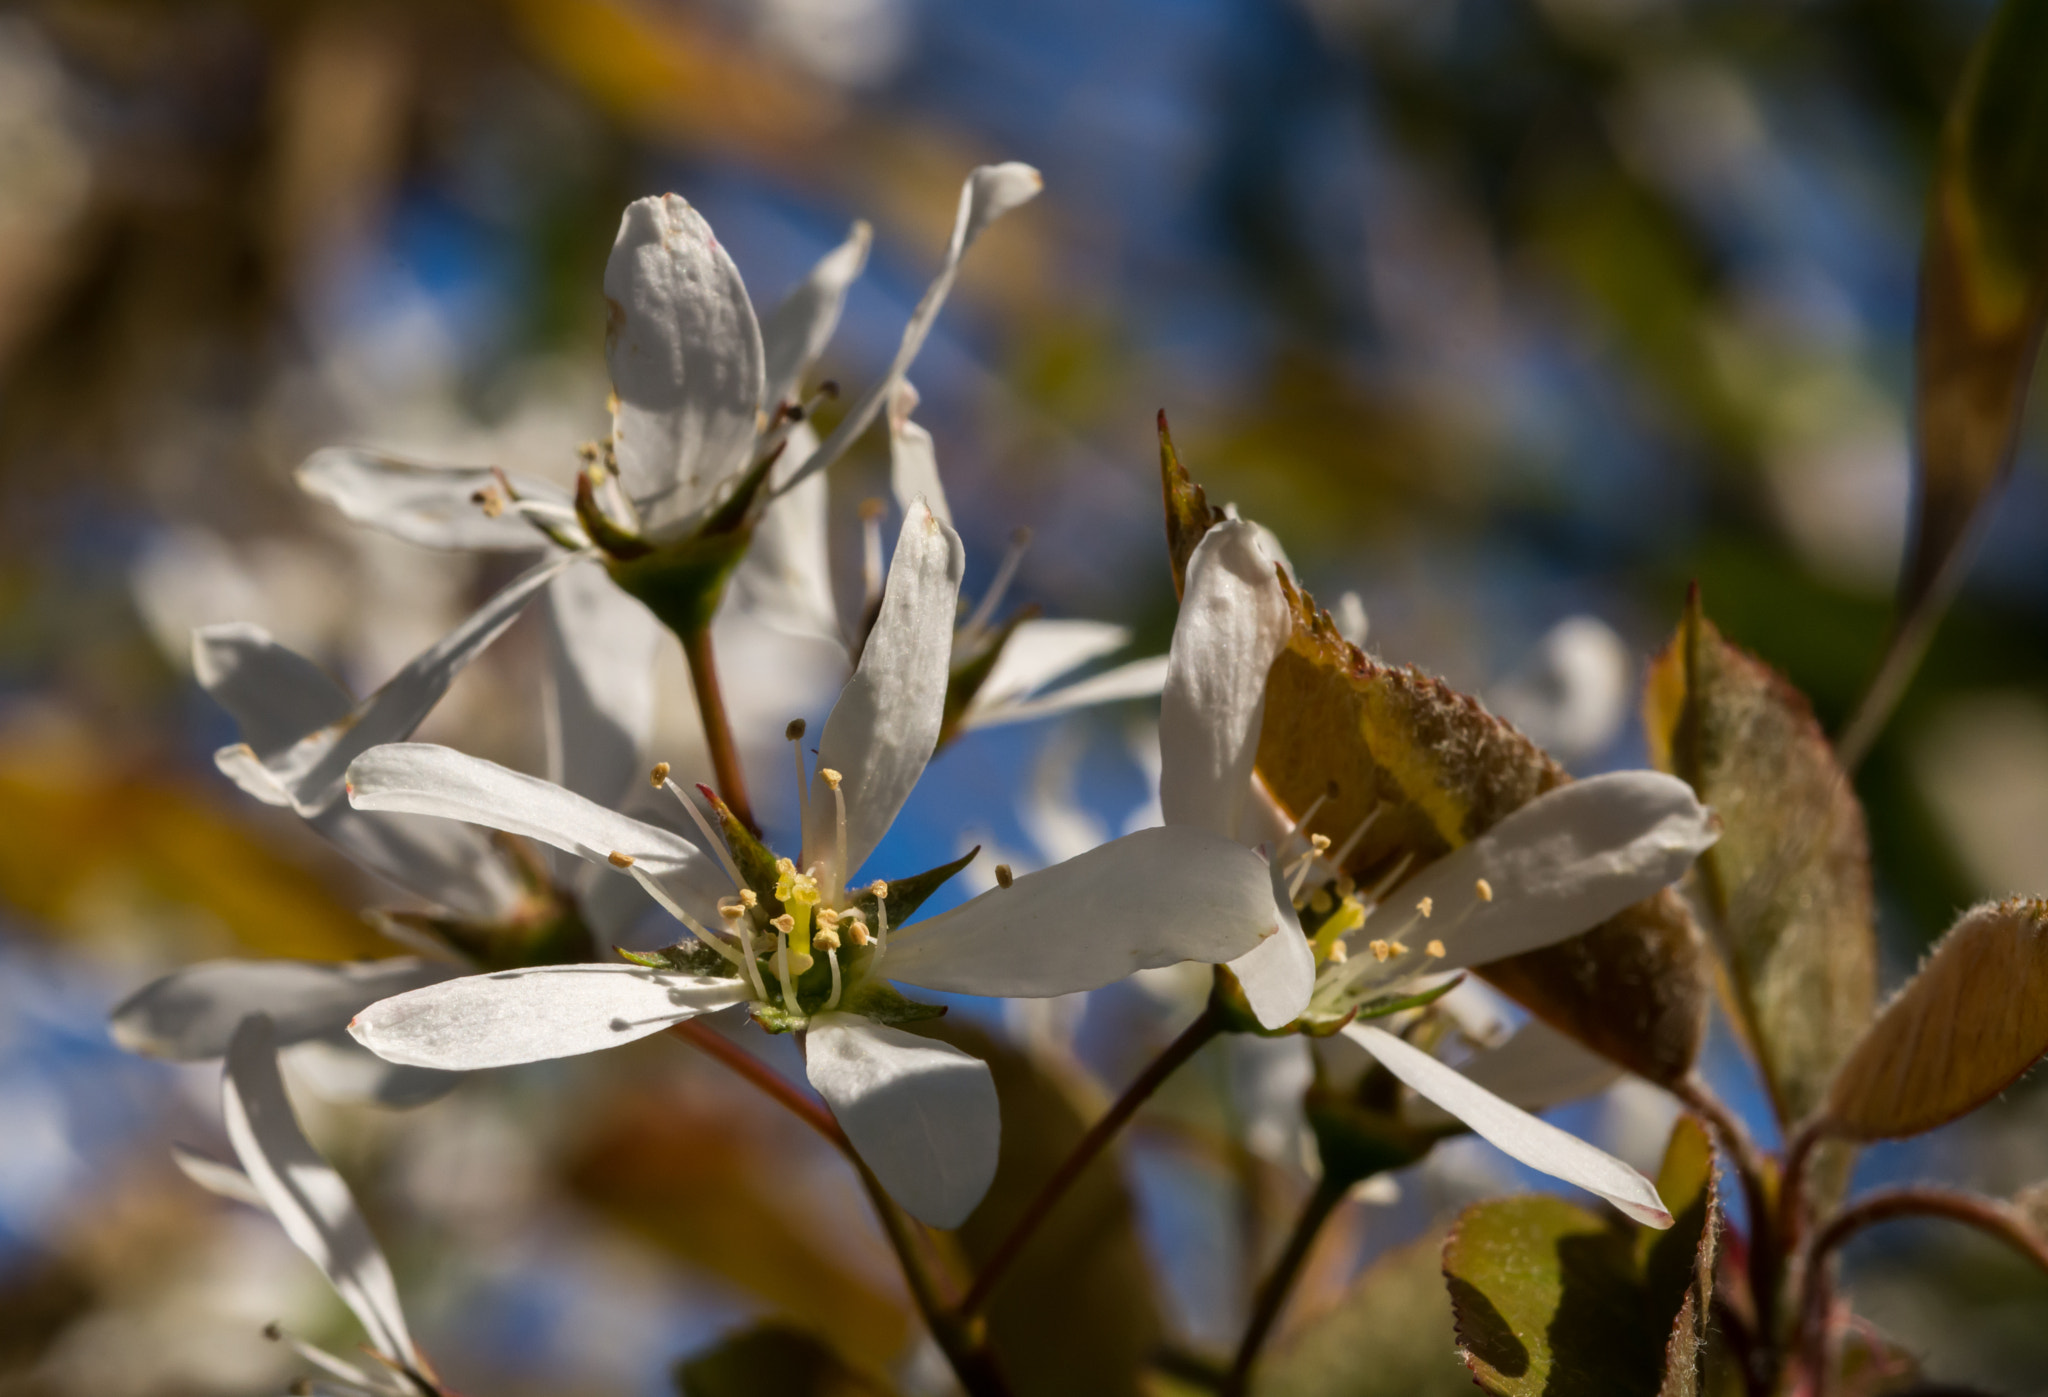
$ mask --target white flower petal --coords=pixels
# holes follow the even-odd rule
[[[191,1181],[217,1196],[242,1203],[267,1213],[270,1209],[263,1196],[242,1170],[185,1146],[173,1143],[171,1153],[174,1164]]]
[[[1594,616],[1582,615],[1565,618],[1544,635],[1527,664],[1487,692],[1488,705],[1543,748],[1568,763],[1598,754],[1614,741],[1628,715],[1634,688],[1634,664],[1624,640],[1608,625]]]
[[[952,238],[943,266],[912,313],[889,371],[864,393],[797,476],[798,481],[823,470],[843,455],[885,406],[920,351],[950,291],[962,259],[974,240],[997,218],[1029,201],[1041,191],[1043,183],[1038,171],[1027,165],[1014,162],[976,168],[963,187]]]
[[[1191,555],[1169,656],[1160,717],[1161,804],[1167,823],[1201,828],[1235,838],[1258,748],[1268,673],[1291,631],[1291,617],[1272,563],[1262,549],[1256,524],[1232,520],[1212,526]]]
[[[977,699],[964,717],[962,727],[973,730],[1043,718],[1101,704],[1160,695],[1168,673],[1169,657],[1162,655],[1135,660],[1033,697],[984,704]]]
[[[951,525],[952,517],[936,461],[935,447],[928,430],[910,420],[920,396],[906,378],[895,386],[888,403],[891,486],[898,508],[907,513],[915,501],[922,499],[937,517]]]
[[[749,625],[764,625],[797,637],[824,639],[843,651],[845,645],[829,570],[828,479],[815,474],[788,492],[777,496],[756,524],[750,545],[729,581],[720,618],[745,619]],[[807,421],[790,429],[783,458],[776,465],[773,478],[778,482],[789,478],[818,447],[816,435]]]
[[[324,1100],[346,1105],[374,1105],[391,1109],[410,1109],[442,1099],[464,1080],[464,1074],[388,1062],[357,1043],[344,1024],[329,1033],[282,1048],[278,1058],[295,1083],[302,1085]]]
[[[1279,929],[1265,860],[1239,844],[1196,829],[1169,826],[1135,832],[1050,868],[1016,878],[1011,887],[992,890],[966,904],[893,933],[881,973],[894,980],[941,990],[991,996],[1049,996],[1096,988],[1141,970],[1192,960],[1212,963],[1233,960]]]
[[[747,982],[658,972],[631,965],[606,963],[537,967],[458,978],[384,1000],[359,1012],[349,1030],[365,1046],[388,1061],[452,1071],[479,1070],[583,1054],[628,1043],[695,1016],[749,999]]]
[[[846,240],[822,258],[806,277],[760,325],[766,365],[763,407],[772,412],[783,403],[799,403],[804,380],[829,342],[839,321],[847,291],[865,267],[873,232],[865,221],[855,221]]]
[[[111,1011],[108,1029],[116,1044],[133,1053],[174,1060],[195,1060],[222,1056],[239,1024],[252,1013],[269,1015],[274,1041],[288,1045],[342,1028],[355,1013],[380,999],[451,977],[457,971],[449,965],[407,956],[368,962],[334,963],[291,960],[220,959],[191,965],[151,982]]]
[[[1279,1029],[1292,1022],[1307,1008],[1316,977],[1315,957],[1292,902],[1283,861],[1275,857],[1269,867],[1274,913],[1279,930],[1243,955],[1228,963],[1260,1025],[1269,1030]]]
[[[1109,654],[1128,644],[1132,635],[1127,628],[1111,623],[1078,619],[1033,619],[1022,621],[1011,634],[975,698],[976,705],[995,704],[1029,695],[1085,664]]]
[[[882,605],[857,667],[828,716],[818,746],[818,766],[841,772],[848,821],[844,873],[856,871],[883,837],[915,785],[935,749],[942,722],[958,593],[964,567],[964,552],[958,535],[920,504],[906,514],[890,569]],[[809,863],[828,856],[836,841],[836,803],[823,780],[814,780],[804,823],[804,859]]]
[[[1457,1068],[1465,1078],[1522,1110],[1539,1111],[1604,1090],[1622,1077],[1622,1068],[1539,1020],[1529,1020],[1500,1045],[1480,1052]],[[1424,1126],[1448,1122],[1447,1113],[1426,1101],[1411,1113],[1411,1119]]]
[[[440,699],[456,676],[514,621],[536,594],[581,555],[559,553],[544,559],[512,581],[449,634],[418,656],[344,718],[308,735],[264,763],[292,797],[300,815],[318,814],[342,798],[344,773],[354,757],[376,745],[404,740]]]
[[[227,1133],[246,1174],[292,1242],[316,1263],[363,1326],[372,1346],[387,1358],[416,1370],[421,1364],[409,1335],[390,1268],[345,1184],[305,1138],[287,1098],[277,1064],[275,1040],[269,1020],[261,1015],[246,1019],[230,1041],[223,1084],[223,1104]]]
[[[360,866],[383,877],[397,887],[468,919],[497,922],[512,914],[529,895],[505,854],[482,831],[450,821],[402,814],[371,814],[339,802],[306,822]]]
[[[1372,936],[1406,944],[1408,951],[1383,962],[1355,958],[1353,982],[1376,985],[1419,970],[1440,971],[1481,964],[1539,948],[1586,930],[1676,880],[1718,836],[1717,821],[1682,780],[1652,771],[1623,771],[1568,784],[1523,805],[1478,839],[1455,850],[1397,888],[1368,924]],[[1440,938],[1448,955],[1433,960],[1424,953],[1428,940]],[[1432,914],[1425,920],[1416,908],[1428,898]],[[1477,890],[1483,878],[1491,898]]]
[[[636,200],[624,213],[603,281],[609,308],[607,359],[619,405],[613,429],[621,483],[639,510],[644,531],[659,537],[679,533],[721,498],[724,487],[749,465],[763,407],[764,355],[761,333],[739,272],[702,217],[682,198],[672,195]]]
[[[706,905],[733,890],[716,858],[677,834],[607,808],[551,783],[451,749],[431,744],[398,743],[374,748],[357,759],[348,772],[352,803],[360,810],[402,812],[465,821],[534,839],[604,865],[613,851],[629,855],[662,884],[688,893],[692,901]]]
[[[1669,1228],[1673,1220],[1651,1182],[1627,1164],[1500,1099],[1441,1062],[1384,1030],[1354,1022],[1343,1029],[1345,1036],[1364,1049],[1406,1085],[1468,1125],[1477,1134],[1523,1164],[1602,1196],[1635,1220],[1653,1228]]]
[[[496,477],[488,468],[421,464],[371,450],[337,447],[317,451],[294,472],[301,489],[334,505],[345,517],[416,544],[443,549],[530,551],[546,546],[547,540],[531,521],[513,510],[490,517],[474,497],[481,491],[500,493]],[[572,506],[569,494],[554,483],[525,477],[509,477],[521,496],[564,508]]]
[[[805,1037],[807,1079],[829,1105],[859,1155],[893,1199],[922,1222],[941,1229],[960,1226],[980,1202],[995,1175],[1000,1145],[999,1107],[990,1071],[984,1063],[955,1047],[841,1012],[812,1017]]]
[[[1028,786],[1017,803],[1017,817],[1041,856],[1040,866],[1076,857],[1104,843],[1109,837],[1104,823],[1078,800],[1075,781],[1087,744],[1078,726],[1069,725],[1056,729],[1043,744]]]
[[[617,803],[645,777],[654,712],[654,664],[662,626],[645,607],[614,584],[599,563],[588,561],[572,565],[552,582],[545,593],[543,609],[549,663],[546,711],[550,776],[560,785],[600,803]]]
[[[308,734],[345,718],[356,705],[349,693],[313,661],[276,642],[265,629],[245,622],[206,626],[194,632],[191,643],[194,674],[202,688],[234,718],[243,739],[259,758],[277,754]]]

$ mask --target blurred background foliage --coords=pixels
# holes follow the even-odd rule
[[[1033,528],[1019,599],[1130,624],[1156,650],[1172,626],[1150,435],[1161,406],[1197,478],[1278,532],[1318,595],[1362,594],[1376,651],[1482,691],[1568,613],[1603,616],[1642,659],[1668,635],[1691,578],[1726,635],[1789,674],[1836,729],[1877,662],[1907,521],[1913,280],[1940,118],[1989,5],[1963,0],[457,0],[431,4],[16,0],[0,12],[0,1061],[0,1393],[274,1391],[286,1369],[255,1332],[281,1311],[318,1334],[343,1324],[266,1223],[206,1206],[165,1164],[166,1138],[208,1136],[213,1075],[120,1059],[99,1027],[106,1006],[159,969],[211,954],[361,955],[382,945],[356,915],[369,890],[296,824],[244,802],[209,766],[230,728],[188,678],[184,636],[200,622],[254,619],[366,691],[445,627],[500,574],[352,531],[300,498],[288,472],[312,447],[343,440],[562,475],[603,424],[601,269],[623,203],[668,188],[698,203],[766,302],[863,216],[879,236],[827,368],[851,384],[874,374],[938,255],[961,174],[980,159],[1025,158],[1047,174],[1047,196],[986,239],[916,373],[980,590],[1014,527]],[[662,1039],[615,1059],[499,1075],[416,1117],[315,1112],[309,1125],[365,1193],[442,1368],[468,1392],[664,1391],[670,1362],[753,1316],[783,1315],[880,1372],[915,1327],[855,1188],[770,1109]],[[1889,985],[1966,901],[2048,883],[2048,479],[2032,432],[1957,608],[1858,784],[1871,816]],[[1298,1179],[1266,1177],[1203,1091],[1228,1063],[1166,1097],[1101,1206],[1120,1221],[1088,1284],[1116,1288],[1138,1235],[1169,1280],[1124,1319],[1195,1355],[1225,1343]],[[2040,1282],[1933,1230],[1852,1254],[1851,1289],[1931,1373],[2046,1392]],[[2002,1193],[2048,1175],[2048,1101],[2025,1086],[1973,1123],[1865,1156],[1871,1178],[1923,1170]],[[1457,1199],[1514,1179],[1473,1151],[1453,1156],[1393,1208],[1351,1209],[1297,1309],[1375,1310],[1344,1287],[1362,1258],[1427,1234]],[[514,762],[539,762],[532,638],[516,632],[452,693],[426,732]],[[938,792],[1008,839],[1041,732],[972,737],[940,764]],[[1106,1013],[1030,1117],[1055,1139],[1139,1061],[1146,1033]],[[1663,1139],[1639,1093],[1571,1117],[1652,1161]],[[1302,1391],[1380,1391],[1330,1378],[1328,1339],[1287,1348]],[[949,857],[959,823],[912,811],[902,841]],[[1140,778],[1090,772],[1082,793],[1116,819]],[[1640,763],[1635,729],[1591,765]],[[1091,719],[1104,743],[1137,713]]]

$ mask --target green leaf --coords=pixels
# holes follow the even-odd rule
[[[1942,938],[1916,975],[1906,983],[1870,1025],[1829,1086],[1824,1112],[1829,1131],[1865,1141],[1918,1135],[1973,1111],[2006,1089],[2048,1051],[2048,901],[2015,899],[1971,909]]]
[[[1471,1376],[1459,1360],[1448,1295],[1442,1281],[1442,1235],[1428,1235],[1379,1257],[1352,1285],[1335,1306],[1297,1328],[1289,1338],[1272,1348],[1256,1369],[1252,1390],[1256,1397],[1456,1397],[1473,1392]]]
[[[1876,958],[1867,839],[1860,803],[1804,698],[1784,677],[1725,641],[1704,614],[1695,589],[1673,642],[1653,661],[1644,705],[1653,764],[1688,781],[1723,821],[1722,839],[1699,860],[1698,874],[1730,972],[1734,1016],[1754,1047],[1782,1123],[1801,1120],[1818,1104],[1832,1074],[1871,1020]]]
[[[1657,1184],[1676,1222],[1659,1233],[1548,1195],[1482,1202],[1464,1211],[1445,1243],[1443,1259],[1460,1345],[1467,1366],[1480,1389],[1504,1397],[1692,1397],[1704,1390],[1700,1371],[1719,1222],[1712,1146],[1704,1126],[1684,1116],[1674,1131]]]
[[[1270,673],[1256,769],[1281,806],[1296,816],[1324,800],[1309,828],[1341,847],[1369,816],[1373,820],[1346,860],[1345,870],[1363,887],[1373,886],[1404,863],[1415,869],[1474,839],[1525,803],[1571,779],[1541,749],[1470,697],[1416,671],[1383,666],[1343,639],[1330,617],[1282,574],[1294,621],[1293,633]],[[1651,1080],[1673,1083],[1688,1073],[1704,1038],[1707,968],[1701,938],[1683,905],[1668,895],[1641,903],[1577,937],[1479,971],[1556,1028]],[[1170,552],[1177,582],[1187,557],[1216,516],[1162,432],[1162,477]]]
[[[1135,1227],[1135,1212],[1113,1150],[1092,1163],[1041,1226],[994,1294],[987,1322],[1000,1367],[1017,1397],[1081,1397],[1133,1394],[1162,1331],[1149,1265]],[[963,1023],[948,1020],[918,1030],[962,1048],[989,1064],[998,1093],[1002,1118],[1001,1150],[996,1174],[987,1197],[955,1235],[972,1266],[983,1264],[1100,1111],[1098,1103],[1079,1108],[1069,1090],[1026,1056]]]
[[[828,1343],[807,1331],[770,1322],[727,1337],[709,1351],[677,1363],[674,1380],[681,1397],[889,1397],[890,1387],[846,1363]]]

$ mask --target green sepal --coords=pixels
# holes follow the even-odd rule
[[[958,735],[959,726],[973,700],[985,684],[1005,647],[1023,622],[1040,614],[1040,608],[1034,604],[1021,609],[997,629],[983,646],[970,656],[953,664],[949,671],[938,746],[942,748]]]
[[[1304,1099],[1304,1113],[1316,1140],[1326,1186],[1348,1188],[1380,1174],[1400,1169],[1423,1158],[1435,1142],[1435,1134],[1408,1126],[1398,1117],[1396,1104],[1363,1101],[1320,1087],[1312,1087]],[[1391,1075],[1376,1066],[1368,1073],[1366,1097],[1380,1097],[1378,1076],[1393,1084]]]
[[[860,1015],[882,1025],[889,1026],[926,1021],[942,1017],[947,1013],[947,1006],[928,1004],[913,1000],[902,994],[885,980],[870,979],[862,982],[844,995],[839,1010]]]
[[[613,947],[616,954],[636,965],[655,970],[707,978],[739,980],[743,977],[741,971],[727,958],[700,942],[691,939],[647,953],[634,952],[621,947]]]
[[[706,785],[699,784],[696,788],[712,807],[720,831],[744,882],[759,897],[761,907],[767,909],[766,918],[772,918],[783,910],[773,893],[779,879],[775,855],[737,817],[716,793]]]
[[[778,1005],[757,1000],[748,1002],[748,1011],[756,1023],[765,1031],[771,1034],[784,1034],[802,1030],[808,1023],[808,1015],[792,1013]]]
[[[888,880],[887,910],[889,927],[893,931],[902,926],[936,890],[961,870],[979,854],[981,846],[978,845],[956,860],[904,878]],[[879,926],[877,900],[871,891],[863,891],[852,904],[871,928]]]
[[[381,919],[427,935],[459,952],[484,971],[499,971],[588,961],[594,953],[594,942],[572,899],[549,892],[503,922],[481,922],[411,911],[384,911],[373,914],[373,919]]]
[[[1461,974],[1441,985],[1419,992],[1403,995],[1387,995],[1358,1004],[1355,1008],[1353,1016],[1359,1019],[1369,1019],[1385,1017],[1408,1009],[1424,1007],[1436,1002],[1462,983],[1465,977]]]
[[[587,471],[578,475],[575,496],[575,509],[580,523],[593,542],[612,559],[628,559],[644,557],[653,551],[653,546],[637,534],[623,528],[613,521],[596,502],[593,479]]]
[[[696,534],[630,558],[608,557],[606,566],[616,584],[647,606],[679,638],[697,634],[708,627],[718,608],[726,584],[750,544],[751,530],[713,534]]]
[[[1226,964],[1213,965],[1214,977],[1210,998],[1211,1010],[1220,1016],[1222,1031],[1274,1038],[1289,1036],[1303,1031],[1308,1027],[1304,1016],[1276,1029],[1269,1029],[1261,1024],[1252,1010],[1240,982]],[[1273,934],[1289,934],[1283,930]]]

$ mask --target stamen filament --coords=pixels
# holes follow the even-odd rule
[[[1335,853],[1330,856],[1332,863],[1339,868],[1343,867],[1356,847],[1386,808],[1386,802],[1380,801],[1361,821]]]
[[[888,885],[884,880],[878,880],[870,887],[876,899],[876,951],[870,963],[870,969],[879,965],[887,951],[888,931],[888,916],[886,908]]]
[[[714,935],[678,904],[645,869],[636,863],[625,870],[636,879],[654,900],[679,921],[700,941],[736,965],[741,964],[741,953],[722,937]]]
[[[777,936],[775,963],[785,1008],[791,1015],[799,1012],[797,995],[792,981],[789,958],[790,954],[788,933],[793,920],[787,913],[772,920]]]
[[[863,533],[863,617],[871,615],[880,601],[883,588],[883,542],[881,528],[881,520],[884,507],[879,499],[863,501],[860,510]]]
[[[1009,547],[988,590],[962,630],[963,636],[976,637],[984,631],[1019,569],[1022,558],[1032,539],[1031,531],[1027,528],[1020,528],[1012,534]]]
[[[715,832],[707,819],[679,786],[670,778],[664,776],[660,786],[674,796],[687,812],[704,838],[706,845],[719,861],[723,869],[736,889],[744,888],[745,884],[736,863],[730,853],[722,836]]]
[[[806,723],[801,717],[790,721],[785,730],[786,739],[791,743],[796,771],[798,799],[797,807],[799,820],[803,820],[809,804],[809,783],[804,761],[801,743],[806,731]]]
[[[826,953],[831,974],[831,992],[823,1008],[823,1012],[829,1012],[836,1008],[841,998],[842,988],[841,972],[836,949],[828,949]]]

